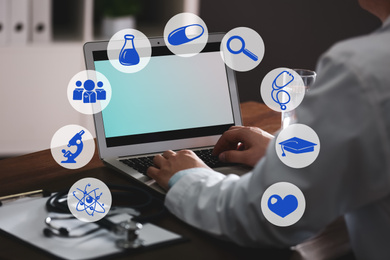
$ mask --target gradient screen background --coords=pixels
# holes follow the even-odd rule
[[[234,122],[225,65],[218,51],[200,53],[192,57],[180,57],[173,55],[152,56],[147,66],[139,72],[133,73],[124,73],[117,70],[111,65],[109,60],[101,60],[95,61],[95,70],[105,75],[111,84],[112,96],[110,103],[102,112],[106,139],[118,137],[147,134],[188,129],[195,129],[213,126],[232,125]],[[143,141],[134,141],[130,143],[138,143]]]

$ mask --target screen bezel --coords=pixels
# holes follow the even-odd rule
[[[214,135],[179,139],[163,141],[155,141],[146,143],[115,146],[109,147],[106,140],[102,115],[102,113],[100,112],[93,115],[97,140],[99,155],[101,159],[115,158],[120,157],[153,153],[161,152],[167,150],[172,150],[187,149],[214,146],[221,135]],[[235,72],[225,65],[232,109],[234,125],[242,125],[238,94],[236,84]],[[89,42],[84,45],[84,52],[87,70],[95,70],[93,53],[96,51],[103,51],[107,49],[108,41],[100,41],[98,42]],[[160,37],[153,38],[149,38],[152,48],[165,46],[164,38]],[[220,43],[224,35],[225,34],[220,33],[216,34],[209,34],[208,43]]]

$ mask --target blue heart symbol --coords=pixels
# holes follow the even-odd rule
[[[268,203],[268,208],[274,213],[283,218],[290,214],[296,210],[298,206],[298,201],[296,197],[292,195],[288,195],[283,199],[278,195],[274,194],[269,198]]]

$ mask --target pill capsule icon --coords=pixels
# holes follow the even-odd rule
[[[204,27],[198,24],[190,24],[192,25],[187,25],[176,29],[171,32],[168,36],[168,41],[170,44],[175,46],[184,44],[192,41],[202,36],[204,32]]]

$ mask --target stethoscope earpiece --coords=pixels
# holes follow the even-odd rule
[[[49,228],[44,228],[43,231],[44,236],[47,237],[52,237],[53,235],[53,231]]]

